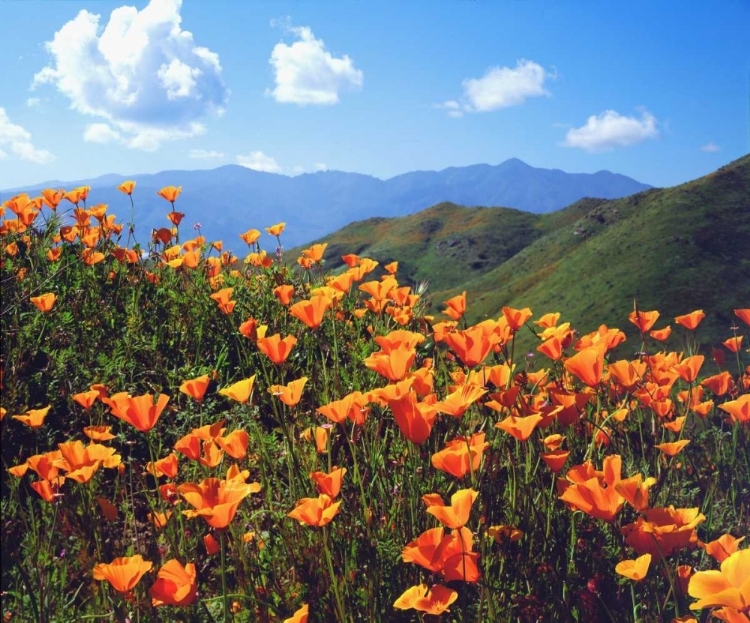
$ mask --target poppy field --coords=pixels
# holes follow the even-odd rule
[[[248,230],[235,241],[207,241],[179,210],[180,187],[163,187],[164,227],[145,233],[133,222],[139,194],[134,182],[125,182],[120,206],[96,205],[88,187],[14,196],[0,207],[1,262],[2,612],[5,621],[227,621],[292,622],[419,621],[706,622],[750,623],[750,413],[749,308],[735,310],[723,344],[702,342],[700,323],[715,310],[689,310],[672,319],[635,305],[623,310],[620,327],[573,327],[562,309],[503,309],[479,323],[468,323],[466,295],[431,301],[429,286],[399,283],[398,262],[382,265],[374,258],[344,255],[345,270],[332,274],[324,267],[325,244],[314,244],[295,257],[284,253],[284,222]],[[534,339],[533,349],[516,347],[516,335]]]

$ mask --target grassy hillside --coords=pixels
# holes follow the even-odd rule
[[[563,210],[543,216],[501,208],[465,208],[443,203],[420,213],[399,219],[375,219],[352,224],[324,240],[330,243],[325,257],[334,265],[342,253],[355,252],[385,262],[400,259],[400,275],[409,281],[430,280],[429,294],[437,311],[442,301],[467,289],[470,321],[498,314],[502,306],[530,306],[535,312],[566,310],[566,318],[583,331],[593,330],[601,321],[620,327],[626,322],[621,313],[637,298],[640,309],[659,309],[663,316],[657,326],[664,326],[676,315],[702,308],[726,311],[708,316],[699,330],[708,341],[731,336],[731,309],[746,306],[750,301],[750,255],[747,250],[750,233],[750,156],[746,156],[703,178],[669,189],[653,189],[619,200],[584,199]]]

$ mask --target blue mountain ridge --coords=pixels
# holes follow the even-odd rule
[[[90,185],[89,204],[106,203],[122,222],[130,218],[130,201],[115,187],[125,180],[135,180],[137,184],[134,192],[136,237],[143,245],[153,228],[169,226],[166,216],[171,206],[155,193],[167,185],[183,186],[183,191],[176,203],[176,209],[187,214],[181,227],[183,240],[194,235],[191,229],[198,223],[207,240],[219,240],[240,256],[245,251],[238,235],[250,228],[261,229],[281,221],[288,223],[281,242],[288,248],[311,242],[354,221],[375,217],[396,217],[414,213],[445,201],[467,206],[498,206],[514,208],[534,213],[546,213],[560,209],[584,197],[615,199],[652,188],[629,177],[605,171],[589,174],[572,174],[556,169],[536,168],[514,158],[497,165],[479,164],[463,167],[452,167],[437,171],[414,171],[383,180],[369,175],[331,170],[305,174],[294,177],[252,170],[238,165],[227,165],[209,170],[173,170],[151,174],[125,175],[109,174],[90,179],[65,182],[55,180],[26,187],[0,191],[0,202],[21,191],[34,195],[49,187],[70,189],[83,185]],[[273,249],[276,241],[264,233],[261,241],[264,248]]]

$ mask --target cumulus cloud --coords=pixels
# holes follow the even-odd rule
[[[338,103],[340,92],[347,89],[361,89],[363,84],[363,72],[355,67],[353,60],[346,55],[337,58],[327,51],[323,40],[317,39],[309,27],[292,27],[286,19],[280,23],[272,22],[272,26],[280,25],[287,32],[295,36],[298,40],[290,45],[280,41],[273,49],[269,62],[273,68],[275,76],[275,89],[266,91],[279,103],[292,103],[300,105],[330,105]]]
[[[702,152],[713,153],[717,153],[721,150],[720,146],[712,142],[710,142],[700,147]]]
[[[278,164],[275,159],[267,155],[260,151],[249,152],[249,155],[238,155],[236,158],[237,163],[242,166],[258,171],[273,173],[281,173],[281,168]]]
[[[190,149],[188,156],[193,159],[202,159],[206,160],[215,159],[220,159],[224,158],[224,152],[206,150],[202,149]]]
[[[122,135],[106,123],[95,123],[89,125],[84,133],[84,140],[87,142],[106,144],[114,142],[122,142]]]
[[[529,98],[550,95],[544,86],[545,81],[555,77],[554,73],[550,73],[538,64],[532,61],[521,59],[517,63],[515,68],[505,67],[492,67],[480,78],[470,78],[462,81],[463,95],[460,101],[449,100],[434,107],[446,110],[451,117],[460,117],[469,112],[489,112],[522,104]]]
[[[598,115],[591,115],[584,126],[570,129],[567,133],[563,146],[580,148],[592,153],[610,150],[615,147],[623,147],[633,145],[659,136],[656,118],[646,110],[641,110],[641,118],[623,116],[613,110],[608,110]]]
[[[222,81],[222,69],[217,54],[195,43],[192,33],[181,28],[181,0],[152,0],[141,12],[130,6],[123,6],[112,11],[106,24],[100,25],[101,16],[84,10],[60,28],[45,46],[51,57],[51,62],[34,76],[32,90],[49,83],[70,100],[71,108],[82,114],[102,118],[107,123],[94,123],[86,129],[85,139],[98,142],[103,138],[137,149],[156,150],[162,142],[195,136],[205,131],[199,120],[210,113],[221,114],[230,94]]]
[[[4,108],[0,106],[0,151],[2,154],[0,158],[5,159],[9,157],[7,153],[2,147],[9,149],[16,156],[22,160],[38,164],[46,164],[55,160],[55,156],[49,151],[35,147],[31,141],[31,134],[21,126],[11,122]]]

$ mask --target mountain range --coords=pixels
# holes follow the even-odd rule
[[[21,191],[37,194],[47,187],[71,189],[83,185],[91,185],[90,203],[105,203],[121,220],[128,221],[131,207],[128,199],[115,188],[128,178],[138,182],[133,195],[138,238],[142,244],[146,241],[144,233],[168,225],[166,215],[171,207],[155,193],[164,186],[183,186],[183,191],[176,203],[176,209],[186,214],[183,228],[201,224],[201,230],[208,240],[219,240],[240,255],[244,251],[237,235],[251,228],[262,229],[280,221],[288,223],[281,243],[286,247],[304,244],[356,221],[372,217],[389,217],[409,215],[444,201],[470,206],[505,206],[537,214],[558,210],[584,197],[618,198],[651,188],[628,177],[606,171],[589,174],[573,174],[554,169],[535,168],[517,159],[510,159],[498,165],[480,164],[434,171],[414,171],[385,180],[362,174],[337,171],[324,171],[291,177],[253,170],[237,165],[227,165],[212,170],[174,171],[129,176],[110,174],[95,178],[64,182],[55,180],[27,187],[0,191],[0,202]],[[269,250],[275,247],[275,240],[264,235],[261,240]]]
[[[632,331],[627,315],[636,300],[640,310],[658,310],[663,314],[655,328],[672,325],[671,347],[683,349],[687,332],[673,322],[675,316],[703,308],[708,315],[699,328],[699,338],[713,345],[732,336],[732,326],[739,324],[732,310],[750,307],[750,154],[696,180],[671,188],[651,189],[615,200],[587,198],[552,213],[538,214],[505,208],[471,208],[444,202],[415,214],[399,218],[372,218],[352,224],[317,241],[329,243],[324,256],[327,269],[336,270],[342,265],[341,254],[352,253],[370,257],[384,264],[398,259],[398,281],[411,286],[426,280],[432,315],[439,313],[447,299],[466,290],[468,299],[467,320],[473,322],[498,315],[503,306],[530,307],[537,314],[558,311],[578,329],[588,333],[603,323]],[[521,338],[526,347],[533,347],[531,332]],[[733,354],[726,352],[728,362],[733,362]],[[288,253],[296,258],[296,248]]]

